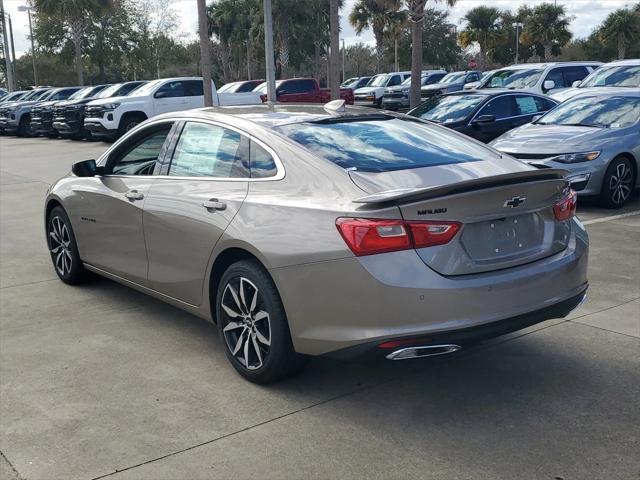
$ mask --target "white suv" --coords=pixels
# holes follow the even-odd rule
[[[374,75],[365,87],[359,88],[354,91],[354,101],[355,105],[366,106],[381,107],[384,93],[386,88],[400,85],[405,79],[410,77],[411,71],[406,71],[402,72],[396,72]]]
[[[602,62],[551,62],[547,63],[518,64],[496,70],[482,79],[478,89],[495,88],[507,88],[531,91],[536,93],[548,95],[566,88],[570,88],[575,81],[581,80],[602,64]]]
[[[95,100],[88,103],[85,112],[84,126],[93,136],[117,138],[143,121],[156,115],[170,112],[204,107],[203,84],[202,77],[182,77],[153,80],[132,91],[129,95]],[[262,103],[259,93],[252,92],[234,93],[217,93],[215,86],[212,81],[213,105],[250,105]]]

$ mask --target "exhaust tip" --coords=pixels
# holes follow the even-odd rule
[[[459,350],[463,347],[453,344],[445,344],[441,345],[435,345],[413,346],[397,349],[386,356],[386,359],[393,360],[402,360],[449,354]]]

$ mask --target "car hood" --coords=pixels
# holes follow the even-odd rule
[[[43,108],[50,107],[59,102],[59,100],[54,100],[50,101],[38,102],[36,106],[39,107]]]
[[[357,89],[353,92],[356,94],[364,94],[376,92],[378,90],[385,87],[362,87]]]
[[[113,96],[115,97],[111,97],[96,99],[89,102],[89,105],[101,105],[113,103],[117,102],[130,101],[131,101],[132,97],[120,96]]]
[[[422,91],[425,91],[440,90],[445,88],[449,90],[455,89],[456,87],[460,87],[461,83],[437,83],[433,84],[427,85],[421,88]]]
[[[502,151],[514,153],[543,153],[555,154],[579,151],[587,151],[597,148],[612,137],[612,130],[606,128],[575,126],[551,125],[528,124],[507,132],[489,144],[493,147]]]
[[[64,107],[74,105],[84,105],[91,101],[93,99],[90,98],[86,99],[68,100],[57,102],[57,106]]]

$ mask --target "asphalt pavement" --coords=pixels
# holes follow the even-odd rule
[[[552,320],[451,355],[404,362],[313,360],[301,376],[270,386],[255,386],[241,379],[228,364],[212,325],[170,306],[103,278],[77,288],[60,283],[52,268],[43,233],[43,201],[48,185],[67,172],[73,162],[98,156],[108,145],[96,142],[1,137],[0,148],[0,479],[256,479],[396,478],[445,479],[640,479],[640,199],[621,211],[604,210],[580,201],[579,213],[591,237],[588,300],[566,320]]]

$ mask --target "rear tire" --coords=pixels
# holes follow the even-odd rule
[[[635,181],[635,172],[631,161],[627,157],[619,156],[610,162],[603,179],[603,182],[599,200],[600,205],[606,208],[621,208],[630,198],[633,192]]]
[[[72,285],[76,285],[82,283],[86,280],[87,273],[79,256],[76,241],[71,224],[65,211],[62,207],[58,206],[51,211],[47,220],[47,241],[53,264],[54,269],[59,278],[65,283]]]
[[[260,384],[271,383],[291,375],[300,370],[304,363],[304,357],[294,352],[285,311],[278,292],[273,281],[265,269],[255,260],[242,260],[230,265],[221,278],[216,295],[216,316],[219,334],[228,359],[241,376],[252,382]]]

